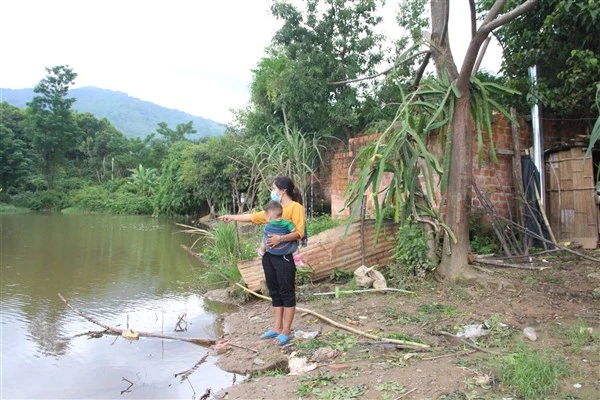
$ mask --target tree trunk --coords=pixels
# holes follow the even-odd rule
[[[440,277],[451,281],[459,279],[464,276],[468,263],[468,255],[470,247],[469,234],[469,218],[471,213],[472,173],[472,151],[473,144],[472,137],[473,133],[470,109],[470,91],[465,91],[456,101],[452,122],[452,139],[451,150],[452,158],[450,163],[447,196],[447,212],[446,221],[458,240],[454,244],[451,238],[447,236],[444,245],[442,261],[437,270]]]

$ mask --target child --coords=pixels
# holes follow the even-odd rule
[[[286,235],[295,230],[295,227],[293,223],[287,220],[282,219],[283,208],[279,202],[271,201],[265,208],[265,213],[267,222],[264,229],[264,237],[259,248],[257,250],[258,255],[262,257],[267,251],[272,254],[277,255],[287,255],[296,251],[298,247],[297,241],[287,242],[283,242],[273,248],[268,247],[266,243],[267,240],[270,235]]]

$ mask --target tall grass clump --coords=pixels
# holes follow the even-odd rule
[[[218,222],[212,230],[201,230],[199,229],[195,232],[201,235],[203,252],[202,253],[203,259],[210,265],[200,277],[200,281],[208,286],[227,286],[231,281],[238,282],[241,280],[241,275],[237,266],[238,257],[237,248],[237,234],[235,224],[227,224]]]
[[[547,394],[552,393],[557,389],[560,379],[568,373],[568,367],[566,361],[561,355],[553,355],[531,351],[523,343],[517,347],[517,352],[505,357],[501,362],[499,370],[499,376],[501,381],[509,388],[514,390],[516,394],[526,399],[537,399],[546,398]]]

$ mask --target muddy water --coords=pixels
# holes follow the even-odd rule
[[[151,398],[190,399],[199,397],[209,388],[215,391],[230,385],[237,377],[216,368],[210,356],[186,380],[173,376],[192,368],[207,353],[205,348],[186,342],[149,338],[134,341],[107,335],[92,339],[82,333],[101,329],[68,309],[56,294],[61,293],[74,307],[105,324],[116,327],[201,338],[215,338],[219,337],[218,314],[228,311],[223,306],[203,299],[194,285],[194,277],[198,267],[195,261],[180,248],[180,244],[191,244],[188,234],[180,233],[172,221],[161,221],[150,217],[44,214],[0,215],[1,385],[0,399],[25,398]],[[186,314],[187,332],[173,332],[182,314]]]

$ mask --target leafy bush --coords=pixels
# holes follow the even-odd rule
[[[404,275],[408,274],[422,277],[429,271],[433,270],[434,267],[429,255],[430,250],[425,233],[418,225],[402,225],[397,232],[397,244],[393,258],[398,263],[391,266],[388,271],[392,279],[401,280]]]
[[[11,203],[16,206],[38,211],[43,210],[59,210],[70,206],[68,197],[64,192],[57,190],[43,190],[45,191],[31,192],[23,192],[12,197]]]
[[[107,203],[110,196],[109,190],[102,186],[90,186],[74,191],[72,194],[72,199],[73,205],[86,210],[95,212],[104,211],[107,209]]]
[[[133,214],[148,215],[152,214],[153,208],[151,199],[143,194],[131,193],[127,191],[118,191],[108,200],[108,212],[119,214]]]
[[[120,184],[115,185],[114,183],[107,188],[103,185],[90,186],[74,191],[72,195],[72,199],[73,205],[85,210],[96,212],[106,212],[118,214],[142,214],[147,215],[152,213],[153,208],[151,199],[143,194],[132,193],[127,186]],[[117,188],[114,193],[108,188]]]
[[[500,246],[497,236],[491,225],[485,222],[482,211],[476,211],[471,215],[470,228],[471,251],[477,254],[487,254],[499,252]]]
[[[19,207],[17,207],[13,205],[9,204],[0,203],[0,214],[11,214],[28,212],[29,210],[30,209]]]

